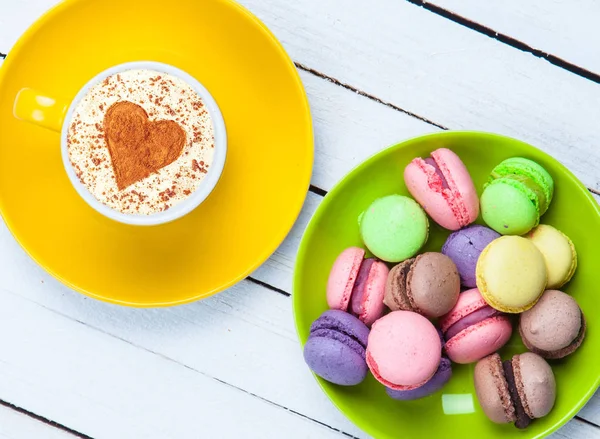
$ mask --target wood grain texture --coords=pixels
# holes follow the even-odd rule
[[[292,437],[327,437],[338,433],[302,418],[302,414],[357,437],[365,437],[329,404],[304,365],[293,328],[290,299],[247,281],[222,294],[199,303],[166,310],[132,310],[100,303],[76,294],[54,281],[25,255],[2,224],[0,231],[0,286],[8,291],[1,292],[0,330],[16,334],[0,358],[0,383],[0,396],[7,395],[23,406],[95,437],[114,437],[121,427],[143,435],[146,421],[165,437],[189,433],[191,427],[208,419],[209,432],[219,423],[234,424],[231,414],[248,404],[255,420],[243,418],[239,424],[258,437],[280,437],[292,430]],[[516,51],[410,5],[378,0],[369,5],[350,5],[338,0],[289,2],[281,0],[249,0],[243,2],[268,23],[297,61],[377,98],[372,100],[306,72],[301,73],[312,108],[317,146],[313,184],[327,190],[352,167],[390,143],[440,129],[391,107],[395,106],[449,128],[477,128],[504,133],[530,141],[566,163],[587,185],[598,188],[597,166],[600,154],[591,147],[599,134],[592,131],[598,111],[593,104],[596,95],[574,75],[554,72],[558,68],[512,53]],[[309,193],[302,214],[292,233],[270,260],[253,275],[258,279],[290,292],[291,273],[299,238],[322,197]],[[48,0],[24,0],[0,6],[0,51],[7,51],[29,21],[54,1]],[[598,430],[580,421],[573,421],[557,434],[573,438],[591,437]],[[597,395],[580,414],[590,421],[600,423],[600,399]],[[238,437],[241,432],[228,424],[219,437]],[[178,425],[170,425],[156,413],[165,413]],[[206,406],[210,403],[223,407],[223,412]],[[100,418],[88,415],[98,408]],[[190,411],[189,404],[206,411]]]
[[[592,147],[600,143],[600,133],[595,128],[595,122],[600,116],[600,108],[593,103],[600,98],[600,88],[592,82],[551,65],[543,60],[521,52],[407,2],[392,0],[376,0],[368,5],[358,4],[348,8],[344,0],[306,0],[291,3],[280,0],[242,0],[243,4],[263,20],[280,39],[294,60],[400,108],[451,129],[471,129],[495,132],[520,138],[550,153],[564,163],[589,187],[600,190],[600,175],[595,171],[600,165],[600,156]],[[12,16],[5,22],[0,38],[0,50],[8,51],[25,26],[46,8],[54,4],[56,0],[24,0],[3,6],[4,16]]]
[[[206,432],[218,431],[221,437],[239,437],[240,431],[231,428],[232,420],[227,415],[205,409],[205,405],[233,405],[235,410],[242,410],[238,403],[260,420],[276,418],[272,423],[255,425],[256,437],[280,437],[287,427],[295,429],[299,437],[326,437],[333,433],[313,422],[297,423],[295,418],[278,421],[278,414],[270,411],[277,408],[292,416],[295,412],[312,418],[357,437],[366,437],[339,414],[325,398],[305,367],[292,325],[291,299],[245,282],[221,294],[197,303],[170,309],[144,310],[117,307],[88,299],[58,284],[16,248],[11,248],[4,229],[0,244],[14,260],[0,259],[4,285],[21,284],[19,295],[0,290],[0,330],[14,336],[0,340],[0,395],[35,412],[96,438],[115,437],[116,432],[126,431],[134,437],[187,437],[194,425],[193,419],[201,419]],[[265,405],[255,409],[247,408],[255,398],[255,394]],[[251,421],[243,419],[239,421],[245,429]],[[205,418],[221,420],[207,423]]]
[[[385,147],[404,139],[440,130],[438,128],[323,80],[305,72],[300,73],[308,95],[315,127],[316,157],[312,183],[321,188],[328,190],[349,171],[370,156]],[[291,291],[291,278],[296,251],[303,232],[322,197],[309,192],[302,211],[294,227],[287,238],[268,261],[255,272],[254,276],[261,280],[286,291]],[[600,196],[594,197],[600,201]]]
[[[556,0],[531,0],[527,1],[511,0],[480,1],[475,0],[434,0],[427,3],[439,6],[447,10],[523,42],[531,47],[556,56],[566,61],[600,74],[600,59],[597,53],[597,48],[600,43],[600,32],[595,19],[600,16],[600,3],[594,0],[578,0],[574,1]]]
[[[324,396],[313,398],[311,394],[319,392],[309,373],[302,369],[301,354],[293,333],[287,333],[286,328],[275,328],[271,337],[261,335],[275,323],[267,320],[272,312],[261,315],[252,306],[261,292],[238,288],[237,292],[224,293],[231,298],[217,298],[209,303],[167,311],[155,312],[136,317],[123,315],[110,326],[95,327],[49,309],[26,298],[0,290],[0,330],[13,335],[0,340],[0,395],[18,405],[27,404],[28,409],[96,438],[137,437],[149,438],[246,437],[260,438],[289,436],[295,438],[315,437],[336,438],[340,433],[293,412],[293,408],[277,405],[212,375],[209,370],[223,376],[216,368],[225,368],[225,374],[236,373],[238,380],[253,379],[258,387],[262,384],[306,404],[324,402]],[[271,369],[282,367],[271,362],[285,356],[299,366],[293,370],[281,370],[275,377]],[[159,351],[172,350],[188,357],[189,366],[183,366]],[[262,369],[262,374],[252,377],[245,370],[249,364]],[[154,340],[150,349],[140,336]],[[126,330],[121,334],[114,334],[115,325]],[[101,306],[94,312],[103,321]],[[214,364],[208,370],[199,363]],[[271,297],[261,303],[277,302]],[[279,355],[268,355],[271,348]],[[237,307],[237,312],[228,311],[230,307]],[[290,319],[286,312],[280,319]],[[284,377],[293,382],[288,386]]]
[[[246,281],[223,293],[193,304],[165,309],[133,309],[106,304],[80,295],[61,285],[29,259],[2,224],[0,232],[0,276],[5,293],[0,295],[0,331],[13,336],[0,338],[0,396],[10,402],[95,438],[113,438],[123,429],[132,433],[131,437],[157,437],[141,429],[147,420],[149,426],[168,421],[157,415],[167,409],[191,415],[189,405],[191,399],[196,410],[203,405],[227,405],[229,400],[239,411],[253,398],[262,403],[251,415],[267,423],[269,418],[279,416],[266,409],[273,407],[304,421],[282,420],[279,426],[255,426],[256,437],[281,437],[285,425],[297,431],[297,437],[319,437],[321,425],[304,417],[308,417],[357,437],[363,434],[335,409],[323,394],[304,363],[293,325],[291,299]],[[214,418],[214,429],[218,423],[235,424],[228,418],[219,417],[217,412],[203,411],[168,430],[173,438],[194,426],[193,419]],[[220,385],[194,395],[176,396],[197,376],[199,381],[208,378]],[[211,430],[215,437],[241,437],[233,425],[222,430]],[[174,383],[174,393],[152,384],[154,380]],[[138,414],[142,420],[132,416],[131,409],[140,404],[148,406]],[[137,374],[140,382],[129,383]],[[225,391],[229,385],[235,392]]]
[[[600,116],[600,108],[593,103],[600,97],[600,89],[597,84],[551,65],[543,60],[519,51],[404,1],[381,0],[349,6],[342,0],[288,2],[256,0],[243,0],[244,4],[259,16],[281,40],[294,60],[402,108],[452,129],[471,129],[495,132],[520,138],[552,154],[568,166],[591,188],[600,188],[600,175],[595,171],[600,165],[600,155],[590,152],[600,140],[600,133],[595,128],[595,122]]]

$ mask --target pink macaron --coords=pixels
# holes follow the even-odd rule
[[[485,302],[478,289],[474,288],[460,294],[458,301],[452,310],[440,318],[439,322],[445,339],[445,349],[449,358],[456,363],[465,364],[477,361],[497,351],[508,342],[512,333],[512,326],[508,316],[492,308]]]
[[[404,176],[406,185],[411,194],[435,222],[448,230],[457,230],[475,221],[479,213],[479,201],[475,187],[467,169],[459,157],[449,149],[441,148],[431,152],[431,157],[425,158],[415,158],[405,167]]]
[[[428,319],[416,313],[409,311],[394,311],[381,318],[374,323],[368,338],[366,357],[367,365],[376,379],[387,387],[394,390],[405,391],[416,389],[422,386],[431,379],[440,365],[442,345],[438,331]]]
[[[384,311],[384,305],[383,300],[386,282],[389,271],[388,267],[382,262],[373,258],[364,259],[365,250],[357,247],[350,247],[342,252],[335,261],[330,273],[327,285],[327,301],[330,308],[349,312],[357,317],[364,323],[369,326],[376,320],[382,316]]]

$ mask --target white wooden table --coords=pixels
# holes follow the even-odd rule
[[[366,438],[331,405],[305,367],[293,326],[290,295],[292,268],[299,239],[310,217],[328,189],[352,167],[381,148],[405,138],[444,129],[470,129],[497,132],[522,139],[545,150],[568,166],[596,195],[600,195],[600,26],[600,1],[594,0],[436,0],[426,3],[415,0],[242,0],[279,38],[298,67],[310,100],[316,135],[316,157],[311,189],[299,220],[283,245],[252,277],[225,292],[201,302],[169,309],[130,309],[109,305],[81,296],[58,283],[35,264],[13,240],[3,223],[0,228],[0,438],[6,438],[269,438]],[[22,31],[57,0],[0,0],[0,52],[7,54]],[[600,393],[553,438],[600,438]]]

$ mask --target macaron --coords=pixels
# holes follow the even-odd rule
[[[503,236],[493,241],[484,249],[479,258],[476,268],[477,286],[482,296],[489,305],[500,311],[508,313],[521,313],[533,307],[545,289],[547,280],[547,272],[546,265],[543,255],[531,241],[525,238],[517,236]]]
[[[586,323],[583,313],[574,298],[569,295],[557,290],[546,290],[535,306],[520,316],[519,331],[524,344],[529,350],[547,359],[557,359],[565,357],[577,350],[584,340],[586,329]]]
[[[315,374],[332,383],[345,386],[357,385],[363,381],[367,374],[368,369],[365,361],[366,349],[369,333],[368,327],[354,316],[339,310],[327,310],[311,325],[310,334],[303,351],[305,361]]]
[[[526,233],[539,223],[540,216],[544,214],[550,205],[553,196],[554,184],[552,177],[541,165],[529,159],[518,157],[514,157],[505,160],[494,168],[480,198],[482,217],[487,225],[502,235],[521,235]]]
[[[328,280],[326,292],[328,304],[330,308],[349,312],[357,317],[364,323],[369,326],[383,314],[385,308],[383,302],[384,291],[389,271],[388,267],[384,263],[373,258],[364,259],[365,251],[357,247],[350,247],[342,252],[335,261],[331,270]]]
[[[374,201],[361,216],[359,220],[362,239],[367,248],[378,258],[385,261],[395,263],[405,260],[415,255],[427,240],[429,226],[427,216],[418,204],[411,198],[399,195],[390,195]]]
[[[458,156],[452,150],[441,148],[434,151],[425,159],[419,157],[412,160],[406,167],[404,173],[405,184],[412,195],[434,221],[444,228],[451,230],[457,230],[475,221],[479,213],[479,202],[476,190],[467,168]]]
[[[461,279],[461,283],[464,287],[471,288],[476,287],[476,266],[478,258],[485,247],[492,241],[502,235],[489,228],[479,225],[471,225],[454,232],[449,235],[442,248],[442,253],[450,257],[457,267]]]
[[[422,386],[412,390],[400,391],[402,390],[394,390],[386,387],[386,392],[391,398],[404,401],[420,399],[428,396],[442,389],[446,383],[450,380],[452,373],[451,363],[449,359],[445,357],[442,357],[438,368],[433,377]]]
[[[455,264],[448,256],[434,252],[426,252],[416,257],[405,261],[395,266],[389,273],[385,287],[384,302],[392,311],[400,310],[416,312],[430,318],[438,317],[448,312],[456,304],[460,291],[460,278]]]
[[[514,422],[517,428],[526,428],[533,419],[544,417],[552,410],[556,397],[556,387],[555,378],[551,368],[545,360],[536,354],[529,352],[514,356],[511,360],[502,361],[498,354],[494,354],[479,361],[474,370],[474,383],[477,396],[482,409],[491,421],[501,424]]]
[[[444,336],[446,353],[451,360],[460,364],[466,364],[474,362],[495,352],[505,345],[509,340],[512,334],[512,325],[508,316],[489,306],[482,297],[478,289],[474,288],[461,293],[455,306],[450,312],[440,318],[439,322]]]
[[[440,364],[442,344],[437,330],[429,320],[421,315],[410,311],[394,311],[377,320],[373,325],[368,340],[366,355],[367,364],[374,377],[385,386],[394,390],[404,391],[417,389],[425,384],[434,376]]]
[[[526,235],[526,238],[533,242],[543,255],[545,260],[548,273],[548,281],[547,288],[552,289],[559,288],[570,281],[576,270],[577,266],[577,254],[573,242],[563,233],[552,226],[540,224]]]

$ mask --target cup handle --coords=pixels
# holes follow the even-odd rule
[[[29,88],[24,88],[17,93],[14,104],[13,113],[16,118],[57,132],[61,131],[68,107],[67,104],[33,89]]]

